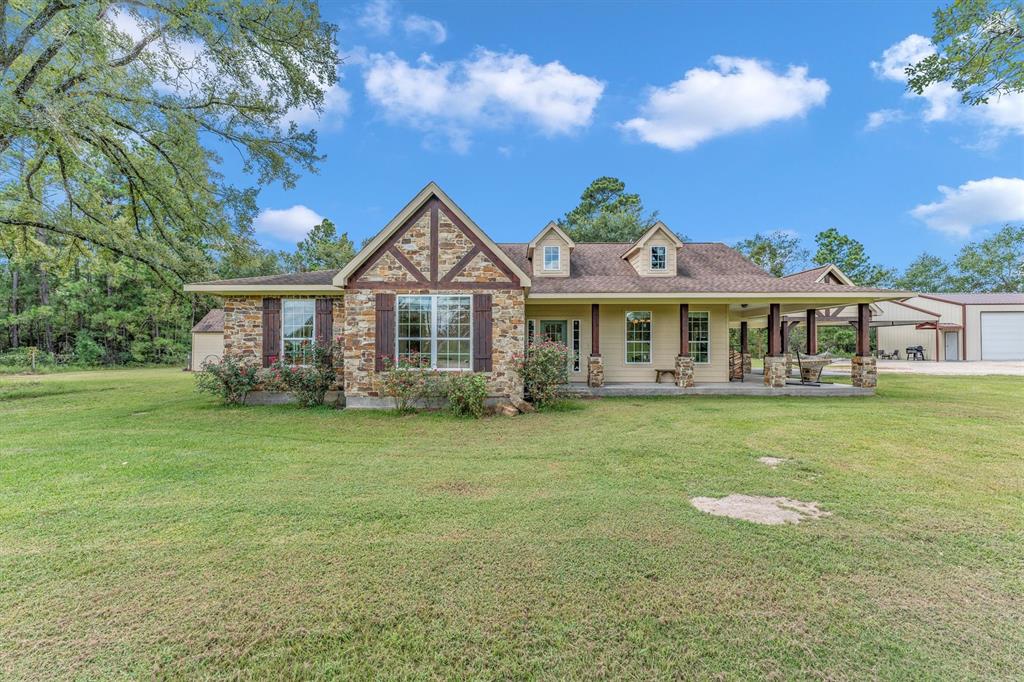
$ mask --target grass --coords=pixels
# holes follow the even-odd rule
[[[0,379],[0,676],[8,678],[214,677],[559,678],[592,677],[1019,679],[1024,675],[1024,419],[1024,391],[1020,377],[948,378],[882,375],[878,397],[823,399],[694,398],[611,399],[571,403],[558,412],[470,421],[433,413],[410,416],[276,407],[230,409],[192,391],[191,376],[165,368]],[[819,504],[833,516],[795,526],[768,527],[698,513],[686,498],[734,493],[782,495]],[[775,470],[756,463],[763,454],[792,459]]]

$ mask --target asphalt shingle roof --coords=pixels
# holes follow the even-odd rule
[[[226,285],[311,285],[332,284],[334,276],[338,273],[339,269],[325,270],[271,275],[207,281],[194,283],[201,285],[207,284]]]
[[[211,310],[192,328],[192,332],[222,332],[224,325],[224,313],[223,309],[216,308]]]
[[[935,293],[933,294],[923,294],[926,296],[931,296],[935,298],[960,304],[1013,304],[1024,305],[1024,293]]]

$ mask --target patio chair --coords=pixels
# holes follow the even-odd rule
[[[820,379],[824,367],[833,362],[833,358],[828,353],[816,355],[806,355],[796,351],[796,357],[800,373],[800,380],[798,384],[818,386],[822,383]]]

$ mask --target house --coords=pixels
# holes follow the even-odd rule
[[[189,284],[184,289],[223,297],[223,355],[266,365],[281,359],[299,364],[307,359],[310,342],[335,343],[337,383],[350,407],[387,406],[378,382],[389,361],[420,353],[438,370],[485,372],[490,395],[496,398],[523,393],[513,362],[532,339],[547,338],[563,341],[571,350],[571,381],[596,389],[608,384],[652,385],[659,370],[669,370],[680,390],[725,382],[749,369],[748,331],[758,327],[770,329],[763,384],[774,389],[785,386],[786,364],[782,341],[784,316],[798,313],[813,328],[822,309],[853,309],[863,322],[853,365],[853,385],[871,390],[875,384],[875,359],[870,356],[867,329],[873,303],[909,297],[911,293],[801,277],[778,278],[768,274],[728,246],[718,243],[684,243],[660,221],[634,243],[576,243],[553,222],[525,242],[497,244],[435,183],[428,184],[341,270],[254,277]],[[731,351],[729,329],[736,329],[740,348]],[[810,353],[817,335],[809,334]]]
[[[191,329],[192,339],[192,349],[189,359],[189,369],[194,372],[201,369],[204,363],[212,361],[218,361],[223,357],[224,343],[223,329],[224,323],[224,309],[216,308],[211,310]]]
[[[897,305],[889,302],[882,303],[883,309],[880,319],[924,318],[911,325],[898,325],[878,327],[877,347],[890,353],[898,349],[903,356],[907,347],[923,346],[925,359],[938,361],[979,360],[997,361],[1024,360],[1024,293],[926,293],[910,298]]]

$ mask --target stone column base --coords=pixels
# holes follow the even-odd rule
[[[787,352],[785,355],[786,365],[786,377],[793,376],[794,372],[794,357],[792,353]]]
[[[854,356],[851,360],[851,375],[852,385],[856,387],[869,388],[875,388],[877,385],[877,368],[876,359],[873,357]]]
[[[739,381],[743,379],[743,361],[742,354],[734,350],[730,350],[729,371],[729,375],[730,381]]]
[[[752,371],[752,355],[748,352],[746,353],[741,353],[742,357],[742,368],[743,374],[750,374]]]
[[[676,374],[676,385],[681,388],[692,388],[694,385],[693,371],[694,373],[694,362],[691,356],[677,356],[675,364]]]
[[[600,355],[595,356],[591,355],[588,360],[588,386],[592,388],[601,388],[604,384],[604,378],[603,361]]]
[[[765,356],[764,361],[764,385],[774,388],[780,388],[785,386],[786,376],[786,358],[783,356]]]

